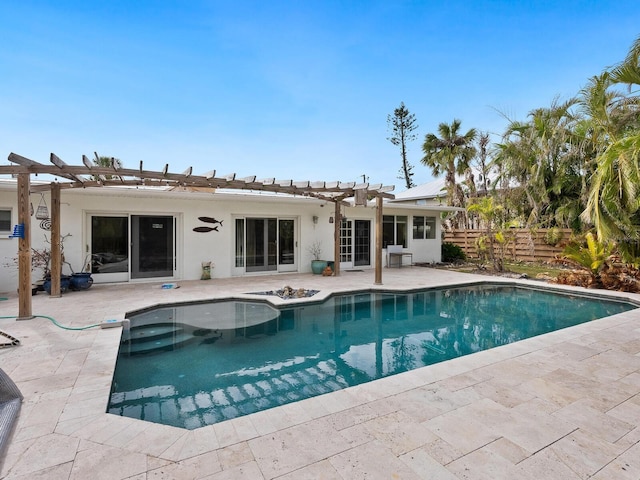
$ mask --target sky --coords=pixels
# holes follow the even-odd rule
[[[636,0],[496,0],[424,1],[412,0],[186,1],[0,0],[0,165],[11,152],[47,164],[52,152],[70,165],[82,165],[82,154],[119,157],[125,167],[137,168],[142,159],[145,170],[161,170],[169,163],[169,172],[180,173],[192,165],[194,175],[216,170],[219,175],[318,181],[370,182],[396,186],[395,194],[406,189],[399,178],[401,151],[390,142],[387,118],[402,102],[416,118],[418,138],[407,145],[416,185],[433,180],[430,170],[420,163],[425,134],[438,132],[438,124],[460,119],[463,133],[471,128],[490,133],[496,141],[510,120],[526,120],[529,111],[575,96],[590,78],[624,59],[633,41],[640,35],[640,3]]]

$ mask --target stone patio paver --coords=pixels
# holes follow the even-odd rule
[[[19,386],[25,398],[15,433],[0,466],[0,479],[133,479],[327,479],[386,478],[451,480],[456,479],[640,479],[640,311],[632,311],[325,395],[191,431],[105,414],[120,337],[120,329],[61,330],[45,317],[28,320],[0,319],[0,329],[22,340],[20,346],[0,349],[0,365]],[[256,298],[246,292],[276,290],[285,285],[319,290],[316,301],[334,292],[383,289],[394,290],[489,281],[487,277],[416,267],[383,271],[384,286],[373,286],[373,271],[345,272],[338,278],[293,274],[179,282],[180,289],[162,290],[159,283],[93,286],[90,290],[52,298],[42,294],[33,297],[33,311],[74,327],[88,326],[109,318],[123,318],[126,312],[155,304],[229,297]],[[0,317],[17,313],[17,296],[11,291],[0,304]],[[640,300],[640,295],[605,292],[610,296]],[[298,301],[273,300],[275,304],[290,304]],[[517,281],[529,285],[540,285],[533,281]]]

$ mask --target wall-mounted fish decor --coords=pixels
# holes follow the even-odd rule
[[[195,232],[204,233],[212,231],[219,231],[218,228],[218,226],[212,227],[200,226],[202,227],[197,227],[193,228],[194,233]]]
[[[220,224],[221,227],[223,223],[223,220],[216,220],[215,218],[211,217],[202,216],[197,219],[205,223]]]
[[[202,216],[197,219],[205,223],[218,224],[212,227],[206,226],[202,226],[193,228],[193,232],[204,233],[214,231],[218,232],[219,231],[218,227],[223,225],[223,220],[218,220],[212,217]]]

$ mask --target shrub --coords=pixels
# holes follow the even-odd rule
[[[553,228],[548,229],[545,235],[545,244],[552,246],[558,246],[564,236],[563,231],[556,227],[551,227]]]
[[[466,260],[466,256],[462,248],[459,246],[449,242],[444,242],[441,247],[442,261],[445,262],[451,262],[462,261]]]

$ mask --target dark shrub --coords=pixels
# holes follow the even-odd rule
[[[443,262],[453,262],[462,261],[466,260],[466,256],[462,248],[459,246],[449,242],[444,242],[441,247],[442,259]]]

